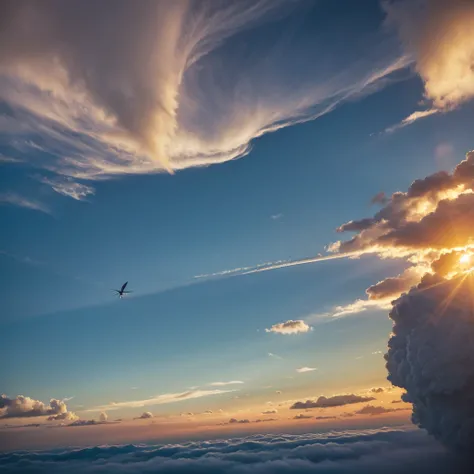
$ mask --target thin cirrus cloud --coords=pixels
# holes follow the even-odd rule
[[[85,410],[89,412],[94,411],[100,411],[115,410],[125,408],[135,408],[180,402],[186,400],[233,392],[236,390],[227,390],[215,389],[213,390],[194,390],[185,392],[164,394],[154,397],[146,399],[120,402],[115,402]]]
[[[309,367],[301,367],[296,369],[296,372],[300,373],[304,373],[311,372],[318,370],[317,368]]]
[[[284,358],[276,354],[269,352],[268,355],[270,357],[281,360]]]
[[[224,386],[238,384],[242,384],[245,382],[237,380],[232,380],[234,381],[220,382],[214,382],[207,384],[210,386]]]
[[[318,34],[296,35],[273,42],[270,49],[265,39],[272,21],[294,21],[296,17],[305,15],[308,3],[263,0],[234,2],[186,1],[165,2],[143,1],[133,5],[124,0],[84,4],[78,0],[69,1],[51,0],[42,2],[5,0],[0,22],[0,101],[12,111],[0,124],[24,159],[34,159],[37,166],[59,175],[77,179],[98,179],[125,174],[164,172],[225,162],[248,154],[253,139],[286,126],[319,117],[346,101],[377,90],[395,72],[406,67],[410,61],[400,48],[395,34],[381,27],[369,31],[355,23],[335,22],[331,34],[348,35],[347,26],[360,40],[345,44],[344,51],[334,52],[327,48],[323,28]],[[252,55],[248,52],[239,33],[245,30],[251,37]],[[76,198],[81,195],[73,191],[63,194]],[[252,61],[259,53],[265,61]]]
[[[48,206],[41,202],[35,199],[27,198],[16,193],[11,192],[9,193],[0,194],[0,204],[4,204],[23,208],[27,209],[41,212],[47,214],[52,214],[51,210]]]

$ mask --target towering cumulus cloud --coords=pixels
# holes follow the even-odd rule
[[[331,110],[341,101],[376,88],[375,83],[408,64],[394,35],[380,28],[367,31],[357,24],[342,21],[330,31],[346,36],[348,26],[360,39],[341,48],[340,57],[327,50],[325,32],[317,26],[307,34],[282,36],[283,29],[271,29],[275,21],[293,21],[318,3],[275,0],[214,1],[210,0],[141,1],[107,0],[96,2],[49,0],[3,0],[0,6],[0,104],[6,106],[0,124],[0,134],[14,138],[8,143],[25,159],[34,152],[35,165],[64,176],[90,179],[126,173],[149,173],[219,163],[246,155],[253,139],[265,133],[299,121],[311,119]],[[244,29],[249,36],[244,43],[240,34]],[[91,188],[80,188],[80,193],[92,194]],[[65,193],[64,187],[54,186],[58,192]],[[276,36],[268,42],[268,34]],[[77,198],[77,188],[71,195]]]
[[[0,418],[18,418],[29,417],[48,416],[48,420],[76,420],[78,417],[72,412],[68,411],[66,404],[64,400],[52,399],[50,401],[49,406],[42,402],[26,396],[20,395],[14,398],[10,398],[5,395],[0,395]]]
[[[394,322],[393,334],[389,342],[389,350],[386,357],[389,374],[388,378],[393,384],[406,389],[407,393],[403,396],[404,400],[413,404],[413,421],[448,446],[468,451],[474,444],[474,275],[470,273],[447,280],[437,275],[426,275],[418,286],[396,301],[390,316]]]
[[[401,275],[385,279],[367,290],[368,297],[374,304],[379,301],[394,300],[390,316],[394,323],[386,357],[389,382],[406,390],[403,400],[413,403],[413,421],[448,446],[460,450],[467,450],[474,446],[474,166],[474,151],[451,172],[439,172],[413,182],[408,191],[394,193],[383,208],[372,217],[350,222],[341,226],[338,232],[356,232],[351,239],[334,243],[331,248],[334,253],[352,255],[374,254],[384,258],[404,258],[410,267]]]

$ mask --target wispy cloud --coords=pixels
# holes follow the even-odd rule
[[[196,390],[184,392],[163,394],[147,399],[126,401],[122,402],[112,402],[108,404],[99,406],[86,410],[87,412],[96,411],[116,410],[123,408],[135,408],[180,402],[186,400],[221,394],[232,392],[236,390],[225,390],[216,389],[212,390]]]
[[[474,54],[474,44],[469,35],[462,32],[468,31],[474,20],[474,4],[464,0],[435,0],[427,2],[414,1],[386,2],[382,3],[388,14],[388,24],[396,27],[408,53],[414,57],[416,69],[424,83],[425,97],[431,104],[431,108],[421,111],[415,111],[399,123],[386,129],[385,132],[390,133],[432,115],[449,111],[474,98],[474,71],[472,67],[472,58]],[[422,3],[425,8],[419,8]]]
[[[20,159],[9,156],[3,155],[1,152],[0,155],[0,163],[18,163],[22,161]]]
[[[397,124],[387,128],[385,131],[387,133],[392,133],[399,129],[412,124],[416,121],[433,115],[441,112],[440,110],[432,108],[434,109],[430,109],[422,111],[416,111],[414,112]]]
[[[366,300],[360,299],[346,305],[336,306],[331,316],[335,318],[352,315],[371,310],[382,310],[391,308],[391,302],[392,298],[387,299],[371,300]]]
[[[407,66],[407,61],[400,51],[394,34],[381,28],[359,33],[362,38],[347,45],[345,57],[355,60],[336,61],[320,35],[305,35],[304,40],[290,34],[269,49],[265,40],[252,42],[252,60],[243,47],[228,58],[219,47],[226,41],[240,41],[240,31],[265,27],[266,23],[301,8],[301,17],[308,11],[300,3],[262,0],[235,2],[138,2],[132,9],[129,2],[118,0],[113,11],[99,3],[69,2],[67,9],[57,0],[50,2],[32,2],[27,13],[13,1],[1,19],[2,40],[0,44],[3,78],[0,89],[0,98],[14,112],[0,124],[12,136],[30,135],[25,158],[34,159],[38,166],[69,177],[96,178],[135,173],[152,173],[220,163],[247,155],[255,138],[293,124],[314,119],[328,113],[344,102],[374,91],[392,73]],[[335,22],[330,34],[346,34],[351,23]],[[43,152],[38,156],[35,140],[39,135]],[[254,62],[253,57],[259,54],[265,55],[265,60]],[[106,36],[103,32],[104,23],[111,25]],[[25,148],[25,140],[17,140]],[[218,73],[222,80],[215,80]]]
[[[269,352],[268,355],[270,357],[281,360],[282,359],[284,358],[276,354]]]
[[[58,177],[53,179],[43,177],[39,180],[44,184],[51,186],[52,189],[58,193],[65,196],[70,197],[76,200],[84,200],[89,195],[93,195],[95,192],[93,187],[73,181],[71,178],[62,178]]]
[[[280,220],[283,216],[283,214],[281,213],[277,213],[279,214],[275,214],[270,216],[272,220]]]
[[[300,373],[304,373],[311,372],[318,370],[317,368],[309,367],[301,367],[296,369],[296,372]]]
[[[232,380],[234,381],[220,382],[213,382],[208,384],[208,385],[213,386],[224,386],[236,384],[242,384],[245,382],[237,380]]]
[[[272,262],[268,262],[251,266],[242,267],[206,274],[196,275],[194,279],[205,278],[218,277],[235,276],[246,275],[268,271],[270,271],[297,266],[310,264],[327,261],[348,258],[357,258],[359,254],[355,252],[351,253],[324,255],[294,260],[283,260]]]
[[[0,195],[0,204],[6,204],[20,207],[41,212],[48,214],[52,214],[52,213],[49,207],[40,201],[25,197],[15,193],[5,193]]]

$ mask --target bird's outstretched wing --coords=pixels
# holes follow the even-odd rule
[[[128,281],[124,283],[121,288],[121,292],[123,292],[126,287],[128,283]]]

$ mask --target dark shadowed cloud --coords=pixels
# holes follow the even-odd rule
[[[437,275],[426,275],[418,286],[397,300],[389,316],[394,322],[393,334],[389,341],[389,349],[386,356],[389,382],[406,390],[402,399],[413,404],[413,421],[448,446],[468,452],[474,444],[474,353],[472,346],[474,339],[474,302],[473,298],[474,278],[473,272],[447,280]]]
[[[338,395],[330,397],[321,396],[316,400],[299,401],[290,406],[290,409],[301,409],[320,408],[335,407],[358,403],[371,401],[376,399],[373,397],[361,396],[353,394],[346,394],[344,395]]]

